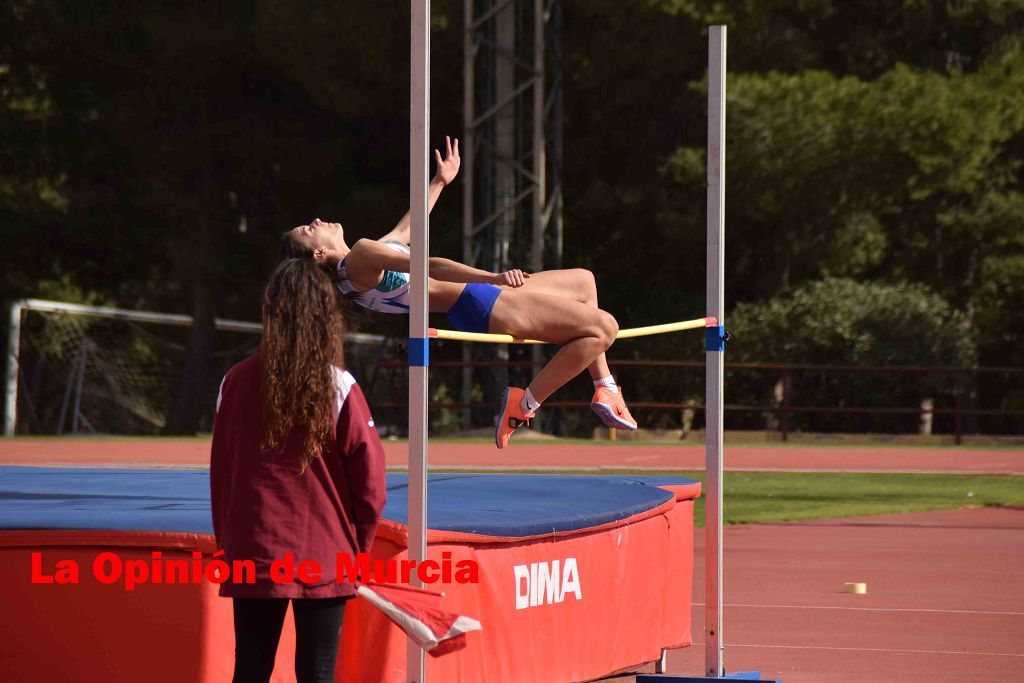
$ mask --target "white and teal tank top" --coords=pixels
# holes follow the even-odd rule
[[[364,292],[358,292],[347,277],[344,259],[338,263],[336,285],[342,294],[361,306],[377,312],[396,314],[409,314],[409,274],[404,272],[385,270],[381,281],[374,289]],[[411,254],[408,245],[395,241],[388,241],[383,244],[400,253]]]

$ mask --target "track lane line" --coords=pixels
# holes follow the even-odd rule
[[[891,608],[869,607],[833,606],[799,605],[776,605],[754,604],[724,604],[724,607],[743,608],[778,609],[842,610],[878,612],[917,613],[937,613],[1003,616],[1013,616],[1024,617],[1024,611],[993,611],[917,608]],[[693,602],[694,607],[705,607],[704,603]]]

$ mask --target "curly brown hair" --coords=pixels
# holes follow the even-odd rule
[[[331,437],[335,386],[334,367],[343,368],[343,337],[345,329],[342,302],[336,294],[330,277],[309,258],[293,258],[282,261],[274,270],[265,291],[263,306],[263,338],[260,352],[263,399],[263,431],[260,446],[266,454],[279,455],[287,442],[299,445],[299,473],[303,473],[310,462],[322,454]]]

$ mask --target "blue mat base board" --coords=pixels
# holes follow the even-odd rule
[[[759,671],[745,671],[743,672],[730,672],[721,677],[686,676],[667,674],[641,674],[636,677],[636,683],[712,683],[725,680],[743,680],[758,681],[762,683],[783,683],[778,679],[761,679]]]

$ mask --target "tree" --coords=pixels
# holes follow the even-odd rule
[[[739,361],[771,361],[805,364],[944,366],[970,367],[976,363],[977,351],[968,319],[937,295],[921,285],[861,283],[853,280],[830,278],[803,286],[768,302],[738,305],[728,323],[734,337],[729,354]],[[916,406],[923,398],[953,399],[955,393],[966,390],[961,377],[938,373],[923,373],[911,375],[853,374],[834,372],[795,372],[790,391],[794,404],[817,406]],[[861,430],[875,431],[913,422],[914,418],[820,416],[798,416],[797,425],[837,428],[857,423]],[[731,402],[763,404],[771,400],[777,378],[773,372],[751,380],[749,373],[730,380]]]
[[[590,267],[597,273],[603,304],[627,326],[700,316],[704,303],[704,186],[706,25],[723,21],[730,26],[727,195],[727,304],[765,302],[824,278],[923,283],[974,322],[981,361],[990,364],[1019,363],[1020,329],[1016,312],[1024,250],[1024,203],[1019,170],[1024,154],[1024,4],[1017,0],[978,0],[958,3],[704,0],[594,1],[563,6],[565,265]],[[260,287],[276,259],[278,233],[317,215],[341,219],[352,238],[378,234],[407,209],[407,9],[391,3],[298,3],[232,2],[213,5],[130,5],[15,0],[0,7],[0,229],[12,258],[0,280],[0,298],[30,295],[45,287],[122,305],[191,313],[199,320],[170,430],[187,432],[197,424],[197,396],[215,392],[217,377],[209,370],[213,317],[259,318]],[[462,2],[438,0],[433,7],[433,127],[442,134],[461,126]],[[459,257],[458,188],[433,215],[433,252]],[[682,336],[632,341],[627,353],[647,357],[699,357],[700,344]]]

